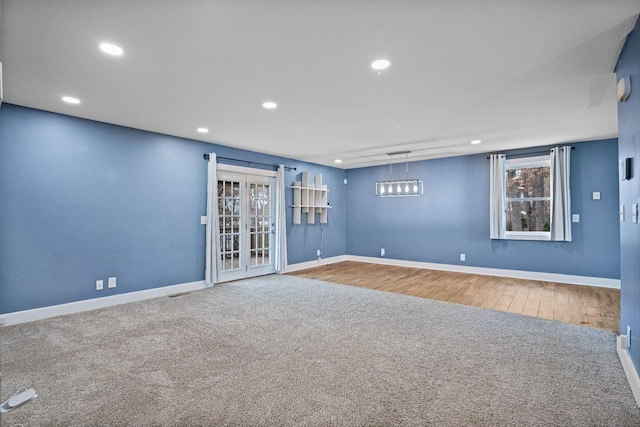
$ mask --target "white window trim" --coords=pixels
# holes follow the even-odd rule
[[[508,169],[528,167],[534,167],[549,166],[550,168],[551,162],[551,155],[544,155],[542,156],[528,157],[508,159],[505,160],[505,170]]]
[[[505,208],[502,213],[503,216],[502,227],[504,227],[503,233],[504,239],[511,240],[523,240],[546,241],[551,241],[551,232],[537,231],[521,232],[523,231],[506,231],[506,210],[507,200],[504,185],[502,191],[502,204]],[[551,155],[544,155],[542,156],[536,156],[511,159],[506,159],[504,165],[503,176],[508,169],[539,167],[551,167]],[[552,194],[547,198],[551,201]],[[540,200],[542,198],[535,198],[536,200]],[[549,191],[553,191],[552,187]]]

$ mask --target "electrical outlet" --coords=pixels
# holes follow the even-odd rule
[[[320,258],[321,258],[321,251],[319,248],[317,251],[317,257]]]
[[[627,325],[627,349],[630,349],[631,345],[631,329],[630,325]]]
[[[96,283],[96,290],[103,290],[103,280],[97,280]]]
[[[109,277],[108,282],[108,288],[115,288],[116,286],[116,277]]]
[[[380,256],[383,257],[384,257],[386,252],[385,253],[385,248],[381,248],[380,252]]]
[[[466,259],[466,255],[464,254],[460,254],[460,261],[465,261]]]

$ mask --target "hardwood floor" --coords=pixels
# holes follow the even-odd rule
[[[288,273],[292,275],[348,285],[352,285],[432,299],[537,317],[613,331],[619,334],[620,300],[620,290],[528,280],[402,267],[347,261]]]

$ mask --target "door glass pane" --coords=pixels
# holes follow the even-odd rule
[[[236,270],[240,268],[241,245],[240,232],[241,217],[240,190],[240,183],[235,181],[227,180],[218,180],[219,212],[220,257],[221,270],[224,271]]]
[[[271,195],[271,187],[269,184],[255,183],[250,183],[250,204],[251,208],[250,229],[250,257],[251,255],[250,267],[257,267],[270,265],[271,253],[271,239],[272,221],[269,204]]]

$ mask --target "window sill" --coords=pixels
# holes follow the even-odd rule
[[[544,241],[551,241],[551,232],[506,232],[503,239],[510,240],[523,240]]]

